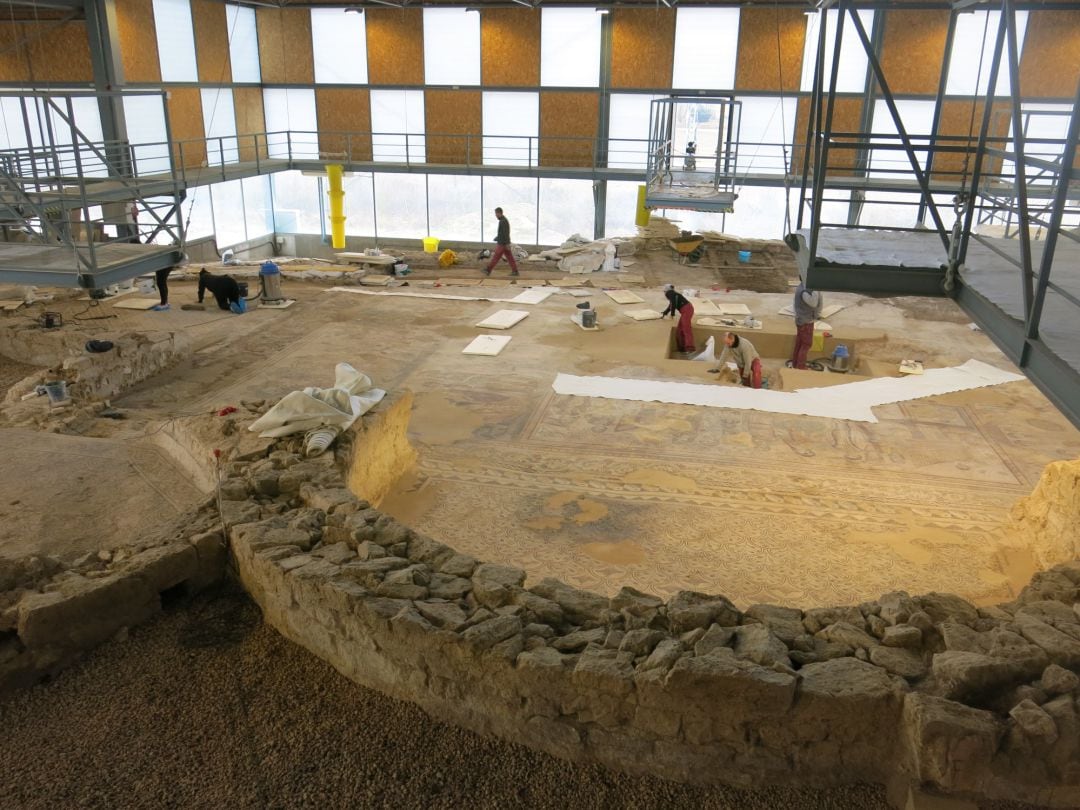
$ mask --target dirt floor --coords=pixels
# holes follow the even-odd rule
[[[107,303],[95,308],[94,328],[186,329],[197,347],[192,360],[139,385],[115,402],[129,418],[123,422],[98,421],[81,429],[83,435],[136,443],[175,422],[246,399],[274,399],[300,387],[329,384],[336,361],[349,362],[389,390],[412,389],[417,395],[410,436],[420,452],[416,470],[382,506],[401,520],[482,559],[522,566],[534,580],[549,575],[606,594],[626,584],[664,596],[682,588],[724,594],[742,605],[766,601],[803,607],[856,602],[894,589],[951,591],[984,603],[1009,599],[1031,574],[1030,560],[999,547],[1009,506],[1030,491],[1046,462],[1080,455],[1080,435],[1027,381],[877,408],[875,424],[757,412],[556,396],[550,386],[557,373],[713,382],[705,364],[666,359],[671,321],[633,322],[620,310],[665,305],[657,285],[667,280],[745,304],[769,322],[792,324],[776,315],[791,293],[726,292],[715,269],[678,265],[664,252],[636,254],[631,269],[654,287],[633,287],[646,303],[621,307],[593,289],[603,332],[585,333],[569,322],[578,298],[555,294],[509,332],[513,341],[498,358],[467,357],[460,350],[481,331],[473,324],[506,305],[490,302],[400,298],[326,292],[331,283],[285,282],[297,305],[281,311],[258,309],[244,316],[179,310],[194,294],[193,282],[172,282],[174,310],[160,313],[115,309]],[[971,329],[953,303],[926,299],[877,299],[835,293],[826,300],[847,307],[829,319],[836,331],[860,335],[855,355],[893,366],[905,357],[921,357],[932,367],[975,359],[1010,367],[986,336]],[[435,277],[481,278],[477,268],[427,269],[418,261],[408,291],[513,297],[516,288],[431,286]],[[765,357],[766,374],[775,385],[782,381],[782,357]],[[563,274],[525,266],[522,284]]]

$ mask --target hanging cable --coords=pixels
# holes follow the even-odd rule
[[[785,207],[784,232],[785,238],[790,232],[791,221],[790,202],[790,175],[789,156],[787,146],[787,134],[784,89],[781,28],[780,27],[779,0],[775,0],[774,7],[776,26],[777,54],[782,134],[781,143],[783,164]],[[792,137],[794,137],[794,127]]]

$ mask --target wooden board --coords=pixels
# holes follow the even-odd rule
[[[4,299],[0,301],[0,310],[11,312],[21,308],[26,302],[22,299]]]
[[[148,310],[160,303],[159,299],[155,298],[126,298],[111,304],[115,308],[138,310]]]
[[[509,278],[504,278],[501,277],[497,278],[485,278],[481,280],[479,286],[484,287],[508,287],[513,284],[513,280]]]
[[[260,7],[255,10],[262,81],[269,84],[276,83],[314,85],[314,69],[310,11],[306,8],[290,8],[280,9]]]
[[[234,108],[239,146],[239,160],[244,161],[255,160],[257,153],[260,158],[264,158],[268,155],[265,137],[253,138],[242,137],[260,134],[266,131],[261,87],[233,87]]]
[[[645,284],[645,277],[642,275],[627,273],[616,273],[615,276],[620,283],[627,284]]]
[[[24,47],[14,49],[23,52],[30,66],[30,71],[16,77],[15,80],[28,82],[28,88],[39,82],[90,82],[94,78],[86,26],[84,20],[73,20],[60,25],[52,21],[36,23],[5,23],[4,28],[16,29]]]
[[[498,356],[513,338],[509,335],[485,335],[478,336],[467,345],[462,351],[463,354],[485,356]]]
[[[694,308],[695,316],[710,315],[718,316],[723,314],[714,302],[710,300],[695,297],[688,299]]]
[[[622,314],[636,321],[658,320],[662,318],[662,314],[657,311],[649,309],[641,309],[637,310],[627,310],[622,312]]]
[[[436,284],[443,286],[480,286],[483,279],[473,278],[440,278],[436,280]]]
[[[479,322],[474,325],[477,327],[503,330],[511,328],[528,316],[530,312],[523,310],[508,310],[504,309],[498,311]]]
[[[462,90],[427,90],[424,94],[427,162],[443,164],[463,164],[467,162],[476,162],[481,148],[481,140],[474,136],[482,132],[482,95],[480,91]]]
[[[549,285],[557,287],[580,287],[585,285],[589,280],[582,278],[565,277],[567,278],[547,280]]]
[[[554,166],[591,167],[593,160],[593,143],[597,131],[599,111],[599,95],[595,92],[567,92],[543,91],[540,95],[540,127],[539,156],[541,166]],[[566,138],[585,139],[581,140],[563,140]]]
[[[534,87],[540,84],[540,37],[541,9],[485,8],[481,16],[481,64],[482,84],[489,87],[500,86]]]
[[[530,288],[524,290],[509,301],[509,303],[522,304],[541,304],[554,294],[555,291],[541,288]]]
[[[859,132],[861,125],[862,99],[841,97],[836,100],[833,122],[833,130],[840,132]],[[810,97],[802,97],[798,101],[795,132],[803,134],[795,139],[800,144],[805,138],[808,117],[810,110]],[[833,150],[828,156],[830,171],[834,166],[838,168],[853,168],[857,150]],[[792,149],[792,166],[802,166],[803,152],[801,145]]]
[[[735,85],[738,90],[766,90],[775,92],[781,85],[781,73],[785,92],[798,92],[801,82],[802,62],[807,18],[799,8],[781,8],[774,7],[743,7],[740,14],[738,50]]]
[[[1080,73],[1080,10],[1050,10],[1032,10],[1029,14],[1020,66],[1020,84],[1021,94],[1026,97],[1043,97],[1071,99],[1076,91],[1077,77]]]
[[[152,0],[116,0],[115,4],[120,43],[121,57],[125,82],[160,84],[161,78]]]
[[[603,291],[613,302],[620,304],[631,304],[644,303],[644,299],[634,293],[627,290],[616,289]]]
[[[617,8],[612,11],[612,51],[611,84],[612,88],[669,88],[672,80],[676,11],[657,4],[656,8],[639,9]]]
[[[423,9],[375,9],[369,8],[365,10],[369,80],[370,85],[424,85]],[[446,43],[447,47],[453,47],[452,43]]]
[[[367,161],[372,159],[371,127],[370,94],[367,88],[320,88],[315,89],[320,152],[336,155],[345,155],[345,160]]]
[[[950,14],[949,10],[912,10],[890,9],[883,12],[886,16],[881,58],[882,68],[893,93],[933,95],[937,90],[945,48]]]
[[[340,252],[335,254],[336,258],[345,263],[375,266],[389,266],[401,260],[397,258],[389,255],[379,255],[373,256],[355,252]]]
[[[201,95],[200,89],[191,87],[171,88],[167,102],[168,113],[170,118],[174,158],[178,163],[188,167],[201,167],[207,159]],[[181,145],[176,141],[189,141]]]
[[[229,32],[225,5],[217,0],[191,0],[191,10],[198,67],[199,81],[203,83],[219,84],[232,81],[229,45]]]

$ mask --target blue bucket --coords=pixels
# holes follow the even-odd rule
[[[751,258],[751,251],[747,250],[739,250],[738,253],[738,261],[741,263],[746,263],[750,262]]]

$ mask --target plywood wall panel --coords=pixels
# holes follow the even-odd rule
[[[540,82],[540,32],[541,10],[492,8],[483,10],[481,17],[481,54],[482,84],[486,86],[538,86]]]
[[[84,21],[73,20],[57,25],[55,21],[3,23],[0,27],[0,46],[4,52],[0,56],[0,80],[24,82],[31,84],[39,82],[54,82],[90,83],[93,79],[87,33]]]
[[[858,132],[861,126],[862,98],[837,98],[833,116],[832,127],[834,131]],[[795,142],[799,145],[794,148],[792,154],[792,170],[797,174],[802,172],[803,150],[801,144],[805,141],[808,115],[811,109],[809,98],[801,98],[798,103],[795,127]],[[850,168],[854,166],[856,154],[854,150],[833,150],[828,157],[828,165],[834,169]],[[823,108],[823,121],[826,110]]]
[[[310,11],[305,8],[287,8],[283,9],[257,8],[256,17],[262,79],[267,84],[314,84],[314,73]]]
[[[468,162],[479,162],[482,154],[482,142],[479,136],[482,131],[482,95],[481,91],[459,90],[425,91],[425,116],[427,136],[426,145],[428,163],[464,164]]]
[[[336,155],[345,154],[347,159],[368,161],[372,159],[370,100],[370,92],[365,88],[317,88],[316,97],[320,152]]]
[[[0,81],[11,82],[19,82],[24,81],[29,77],[30,69],[27,51],[21,44],[22,36],[21,27],[17,24],[5,24],[0,26]]]
[[[115,4],[120,42],[121,59],[123,66],[124,78],[127,83],[161,83],[161,78],[152,0],[116,0]]]
[[[799,9],[759,8],[744,7],[741,12],[735,86],[740,90],[771,90],[798,91],[800,85],[807,16]]]
[[[594,92],[552,92],[541,92],[540,99],[540,163],[545,166],[590,167],[593,162],[594,143],[598,126],[599,106],[599,94]],[[572,137],[576,140],[562,140]]]
[[[369,10],[365,11],[369,82],[373,85],[422,85],[424,81],[424,54],[422,9],[395,10]]]
[[[1080,79],[1080,11],[1034,11],[1030,12],[1020,66],[1022,96],[1073,99]]]
[[[887,81],[894,94],[916,94],[935,95],[938,87],[947,38],[950,12],[946,10],[928,10],[910,11],[890,9],[886,12],[884,38],[882,46],[881,64]]]
[[[672,79],[675,29],[675,10],[659,6],[655,9],[638,9],[618,8],[613,11],[611,84],[613,88],[670,88]]]
[[[199,78],[201,82],[218,84],[231,81],[228,26],[225,4],[217,0],[191,0],[191,5]]]
[[[205,143],[186,143],[181,147],[176,141],[200,140],[205,138],[200,90],[196,88],[175,88],[169,91],[167,106],[172,137],[174,144],[173,152],[175,160],[190,168],[202,166],[206,159]]]
[[[239,137],[239,146],[240,160],[247,161],[267,157],[265,138],[244,138],[245,135],[256,135],[266,132],[262,88],[234,87],[233,92],[234,111],[236,119],[236,130]]]

